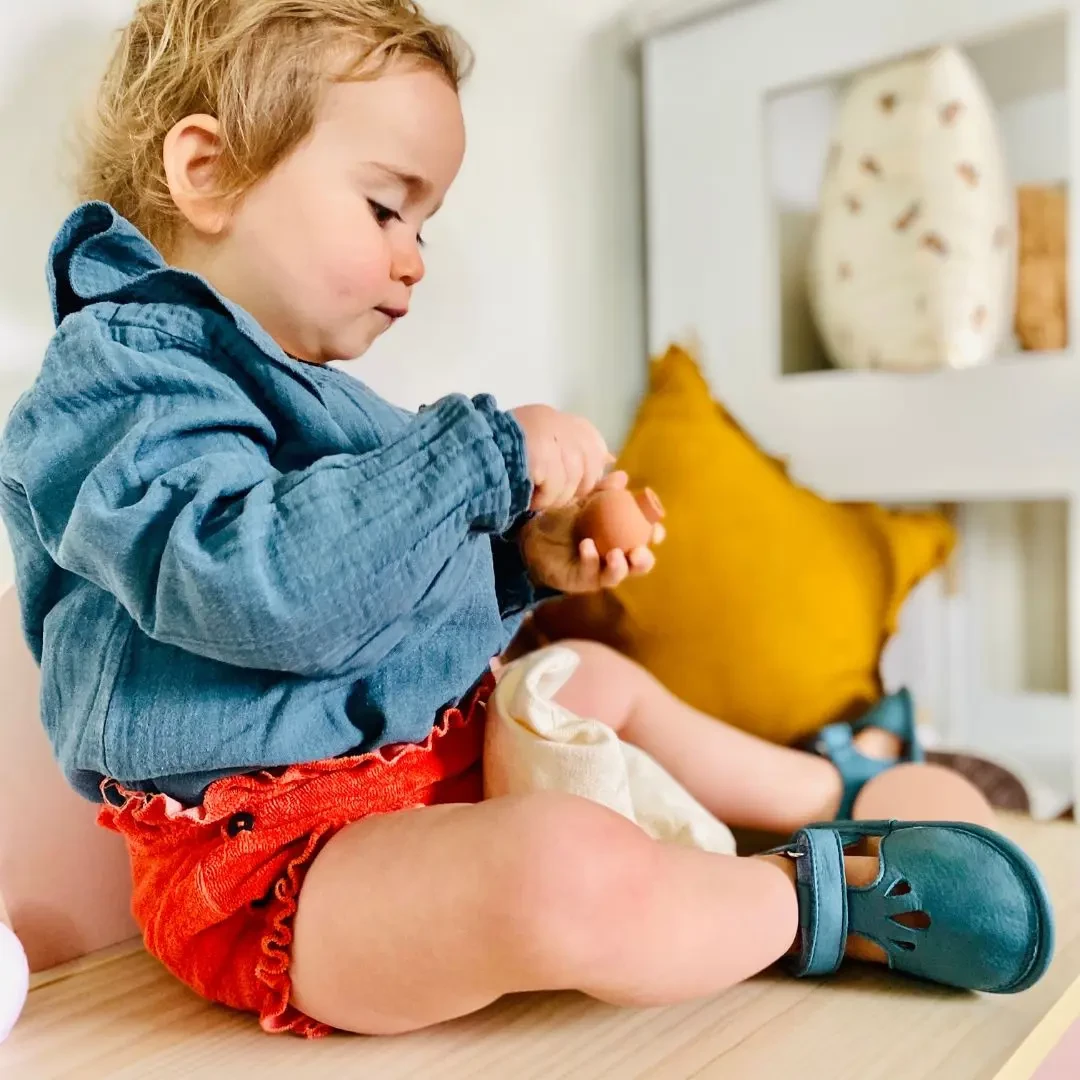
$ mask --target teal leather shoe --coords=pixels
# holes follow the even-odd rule
[[[992,993],[1016,993],[1032,987],[1046,972],[1054,953],[1054,919],[1050,901],[1038,868],[1015,844],[992,830],[966,823],[930,822],[862,821],[814,824],[798,832],[789,844],[770,852],[796,858],[801,951],[794,968],[799,977],[829,975],[840,967],[849,934],[856,934],[878,945],[887,955],[889,968],[940,984]],[[845,884],[845,848],[867,837],[880,837],[880,873],[871,885],[855,887]],[[922,913],[915,926],[896,921],[898,915]]]
[[[804,749],[830,760],[840,773],[843,783],[843,796],[836,820],[849,819],[858,795],[866,783],[882,772],[900,763],[924,761],[924,755],[917,738],[914,705],[910,692],[905,689],[885,698],[861,718],[851,723],[834,723],[822,728],[804,744]],[[873,758],[863,754],[854,744],[854,737],[868,728],[879,728],[896,735],[904,745],[899,757],[888,759]]]

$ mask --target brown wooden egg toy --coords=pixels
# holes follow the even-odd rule
[[[635,492],[625,489],[607,489],[595,493],[586,500],[575,522],[575,535],[579,544],[586,539],[593,539],[601,558],[618,549],[627,553],[650,544],[656,524],[664,518],[665,512],[661,501],[650,488]]]

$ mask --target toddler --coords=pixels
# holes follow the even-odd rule
[[[481,746],[493,668],[525,614],[547,595],[611,588],[653,567],[650,547],[600,558],[594,545],[572,540],[579,501],[598,487],[626,484],[593,425],[540,404],[505,411],[489,396],[449,396],[413,414],[394,407],[330,363],[357,357],[406,315],[424,272],[422,232],[455,180],[466,145],[458,91],[468,63],[465,45],[408,0],[141,0],[109,66],[85,159],[83,201],[62,225],[49,252],[48,279],[57,329],[37,381],[11,414],[0,452],[0,509],[12,537],[25,635],[42,670],[42,717],[66,776],[129,845],[136,915],[149,951],[205,998],[256,1014],[267,1031],[401,1033],[468,1013],[509,992],[570,987],[631,1007],[712,995],[784,958],[798,975],[827,975],[850,955],[953,985],[1006,993],[1032,986],[1050,963],[1053,921],[1039,874],[1022,853],[990,827],[990,808],[960,777],[921,764],[909,713],[891,699],[863,721],[826,728],[813,754],[767,744],[690,709],[629,660],[594,643],[570,643],[581,664],[557,700],[646,750],[722,821],[794,837],[767,855],[742,858],[656,843],[630,821],[592,802],[552,793],[482,801]]]

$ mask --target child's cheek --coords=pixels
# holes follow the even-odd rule
[[[359,243],[351,244],[338,244],[332,262],[330,289],[342,302],[367,308],[380,306],[389,302],[389,260],[385,252],[385,244],[380,236],[378,244]]]

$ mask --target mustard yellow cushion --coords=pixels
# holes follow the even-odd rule
[[[791,743],[830,722],[860,714],[882,697],[878,663],[906,596],[918,580],[944,562],[956,542],[953,529],[940,514],[888,511],[875,505],[835,504],[791,482],[783,465],[764,453],[713,398],[692,356],[678,347],[652,364],[651,382],[620,460],[635,485],[649,485],[659,493],[667,510],[668,541],[658,550],[658,564],[652,575],[628,582],[613,593],[551,602],[537,612],[537,629],[550,639],[580,636],[606,641],[640,662],[680,697],[709,714],[774,741]]]

